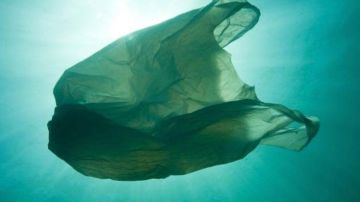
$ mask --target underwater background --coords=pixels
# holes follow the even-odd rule
[[[102,0],[90,0],[84,1],[60,0],[0,0],[0,202],[17,201],[37,202],[94,201],[205,201],[282,201],[296,202],[311,201],[352,202],[360,201],[360,65],[360,2],[353,0],[336,1],[314,0],[299,1],[289,0],[268,1],[264,0],[249,1],[259,8],[262,14],[259,23],[249,32],[226,48],[232,55],[232,60],[242,80],[255,87],[258,97],[263,101],[283,104],[289,107],[320,118],[321,122],[320,132],[302,152],[295,152],[268,146],[260,146],[243,160],[202,170],[183,176],[172,176],[165,179],[133,182],[123,182],[98,179],[81,175],[47,149],[48,137],[47,123],[51,118],[55,105],[52,89],[65,69],[84,59],[122,35],[162,21],[186,11],[206,5],[210,1],[202,0]]]

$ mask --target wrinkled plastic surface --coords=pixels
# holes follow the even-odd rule
[[[49,149],[81,173],[98,178],[110,178],[116,180],[143,180],[184,174],[215,165],[227,163],[243,158],[259,144],[267,144],[294,150],[300,150],[307,145],[317,132],[319,123],[316,117],[306,117],[298,111],[289,109],[282,105],[265,103],[257,99],[254,88],[241,81],[232,65],[230,55],[222,48],[240,37],[257,23],[260,13],[258,9],[245,1],[214,1],[205,7],[188,12],[162,23],[133,33],[119,39],[88,58],[65,71],[54,89],[57,106],[53,118],[49,123]],[[300,127],[294,128],[290,127],[293,122],[300,123]]]

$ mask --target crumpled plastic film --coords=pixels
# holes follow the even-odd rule
[[[257,23],[260,13],[258,9],[246,1],[224,0],[214,1],[202,8],[190,11],[164,22],[132,33],[117,40],[88,58],[66,70],[57,83],[54,90],[57,105],[53,118],[49,123],[49,149],[75,169],[85,175],[101,178],[108,178],[116,180],[142,180],[154,178],[164,178],[170,175],[181,175],[215,165],[227,163],[243,158],[259,144],[272,145],[294,150],[300,150],[309,143],[319,129],[319,120],[315,117],[306,117],[301,112],[289,109],[282,105],[265,103],[258,99],[253,88],[240,80],[231,62],[230,54],[222,48],[243,35]],[[296,122],[300,127],[292,127]]]

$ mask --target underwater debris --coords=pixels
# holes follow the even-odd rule
[[[48,124],[49,132],[49,149],[82,174],[99,178],[109,178],[115,180],[144,180],[154,178],[164,178],[170,175],[181,175],[212,166],[227,163],[243,158],[259,144],[267,144],[300,151],[315,135],[319,127],[319,120],[314,117],[306,117],[298,111],[289,109],[282,105],[262,102],[257,98],[253,87],[249,86],[240,80],[231,62],[230,54],[222,48],[240,37],[257,23],[260,13],[258,9],[244,0],[213,1],[203,8],[190,11],[162,23],[137,31],[117,40],[83,61],[66,70],[54,88],[54,93],[57,105],[53,118]],[[289,126],[295,122],[303,125],[295,129]]]

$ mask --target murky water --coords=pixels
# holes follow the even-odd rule
[[[310,0],[304,1],[280,0],[276,1],[254,0],[250,2],[261,9],[262,15],[257,26],[243,37],[227,47],[240,76],[246,82],[255,86],[259,98],[268,102],[280,103],[302,111],[306,114],[319,116],[321,123],[321,129],[317,136],[305,150],[299,153],[271,147],[261,146],[244,159],[236,162],[203,170],[184,176],[169,177],[163,180],[152,180],[136,182],[120,182],[86,177],[78,173],[50,152],[47,148],[48,137],[46,123],[51,118],[55,104],[52,92],[53,86],[64,70],[83,59],[122,35],[208,3],[204,0],[195,1],[187,0],[178,1],[112,0],[105,1],[95,0],[84,1],[56,0],[42,1],[0,0],[0,174],[0,201],[135,201],[314,201],[359,201],[360,173],[359,148],[360,136],[360,86],[360,23],[359,4],[356,0],[338,1]]]

